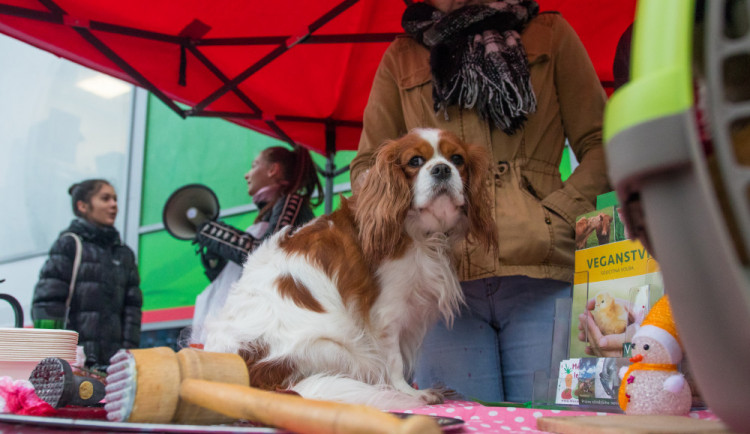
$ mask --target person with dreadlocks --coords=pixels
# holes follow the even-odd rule
[[[380,144],[421,126],[451,131],[467,142],[486,145],[494,157],[486,182],[494,187],[492,205],[499,236],[499,253],[487,252],[468,241],[457,253],[457,268],[466,302],[452,328],[440,323],[426,337],[413,379],[421,389],[441,385],[466,397],[490,401],[531,401],[534,371],[550,372],[556,299],[571,297],[574,257],[574,223],[577,216],[593,210],[596,196],[609,190],[601,128],[606,96],[586,51],[572,27],[557,13],[539,13],[535,0],[430,0],[409,4],[401,20],[407,35],[398,37],[386,50],[376,73],[363,118],[363,128],[356,157],[351,163],[351,178],[354,194],[372,163],[372,155]],[[559,169],[567,139],[580,164],[564,183]]]
[[[253,161],[250,170],[243,176],[247,183],[248,193],[259,210],[254,223],[245,232],[220,221],[207,221],[199,226],[193,243],[198,245],[198,251],[207,276],[212,282],[197,298],[189,344],[200,346],[203,341],[203,323],[215,311],[220,309],[232,284],[241,276],[243,265],[248,255],[268,237],[287,226],[298,227],[315,218],[311,207],[321,204],[323,197],[322,190],[315,166],[308,150],[300,147],[292,150],[279,146],[274,146],[263,150]],[[317,190],[317,198],[312,197]]]

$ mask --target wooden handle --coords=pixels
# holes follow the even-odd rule
[[[221,413],[234,418],[245,419],[293,431],[302,434],[340,434],[347,433],[380,434],[400,433],[404,434],[441,433],[440,428],[434,420],[425,416],[414,416],[403,420],[391,414],[366,406],[305,399],[295,395],[271,392],[244,386],[193,379],[183,379],[180,388],[180,398],[195,404]]]
[[[195,379],[246,386],[250,383],[246,365],[243,359],[236,354],[207,352],[190,348],[184,348],[176,354],[179,364],[182,379]],[[197,424],[202,425],[230,423],[233,419],[225,415],[200,406],[195,405],[185,400],[180,400],[172,422],[184,424]]]

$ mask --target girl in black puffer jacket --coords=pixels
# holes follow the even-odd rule
[[[79,345],[83,346],[86,357],[85,366],[103,371],[109,363],[109,359],[119,348],[138,348],[140,339],[142,296],[139,286],[139,277],[134,254],[131,249],[122,243],[118,231],[113,227],[117,212],[117,198],[113,187],[106,180],[94,179],[75,184],[68,189],[72,199],[73,211],[77,217],[52,245],[48,258],[41,270],[40,277],[34,291],[31,314],[35,327],[48,328],[62,328],[66,317],[66,305],[76,250],[76,240],[67,233],[75,233],[82,241],[81,260],[65,328],[79,332]]]

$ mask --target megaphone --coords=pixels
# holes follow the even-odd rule
[[[179,188],[170,195],[163,209],[163,223],[168,232],[174,237],[183,240],[192,240],[196,235],[198,226],[206,221],[218,218],[220,209],[218,199],[214,192],[206,186],[201,184],[190,184]]]

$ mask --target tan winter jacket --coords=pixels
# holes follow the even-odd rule
[[[452,131],[464,140],[491,148],[496,163],[486,182],[494,187],[494,216],[498,229],[500,250],[498,258],[469,243],[464,243],[458,264],[459,276],[463,281],[493,276],[524,275],[535,278],[547,278],[566,281],[572,280],[574,252],[574,225],[576,217],[594,209],[596,195],[609,191],[601,133],[602,119],[606,96],[585,49],[573,29],[558,13],[543,13],[532,20],[521,35],[529,61],[532,84],[539,108],[528,119],[523,129],[510,136],[482,121],[474,111],[449,107],[447,121],[443,112],[434,113],[428,50],[408,36],[398,37],[385,52],[375,77],[363,120],[363,129],[357,155],[351,163],[351,179],[356,193],[357,178],[372,165],[370,159],[376,147],[386,140],[399,137],[415,127],[434,127]],[[559,167],[566,137],[580,164],[566,181],[562,182]]]

